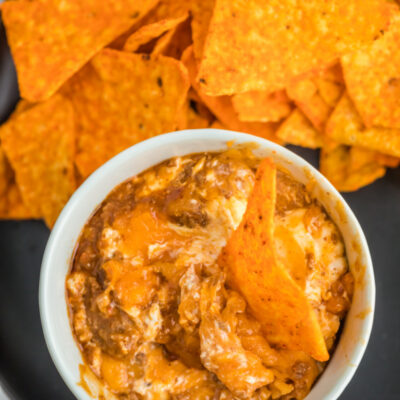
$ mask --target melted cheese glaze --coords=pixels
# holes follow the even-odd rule
[[[287,266],[290,273],[292,272],[288,266],[292,259],[288,254],[291,250],[287,246],[293,246],[293,242],[298,245],[298,250],[295,255],[296,259],[296,265],[302,264],[305,294],[316,312],[326,341],[335,335],[339,326],[339,317],[326,311],[323,301],[328,299],[332,284],[337,281],[348,269],[344,248],[338,229],[319,206],[313,205],[313,217],[311,223],[307,217],[310,208],[302,208],[286,212],[283,216],[276,215],[275,219],[276,231],[284,229],[285,233],[284,238],[276,237],[276,254],[283,265]]]

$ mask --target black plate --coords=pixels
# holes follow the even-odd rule
[[[42,222],[35,221],[15,222],[0,222],[0,260],[1,265],[0,288],[0,381],[12,400],[69,400],[74,398],[58,374],[50,358],[41,329],[38,305],[38,286],[41,260],[49,232]],[[360,221],[369,243],[375,267],[377,290],[377,305],[374,329],[366,354],[355,376],[340,399],[345,400],[373,400],[380,399],[389,400],[400,399],[399,369],[400,345],[400,169],[389,171],[385,178],[355,193],[345,195],[346,199]],[[0,24],[0,123],[5,120],[14,107],[18,97],[15,72],[7,46],[3,29]],[[292,146],[292,150],[301,155],[314,165],[317,165],[317,153]]]

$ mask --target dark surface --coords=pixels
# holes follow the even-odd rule
[[[62,400],[73,399],[72,395],[64,384],[52,363],[44,341],[40,323],[38,304],[38,286],[41,259],[49,233],[43,223],[36,221],[24,222],[0,222],[0,319],[0,381],[13,400]],[[385,178],[355,193],[345,195],[346,199],[360,221],[369,243],[375,268],[377,288],[377,305],[374,329],[366,354],[356,375],[340,399],[345,400],[383,400],[400,399],[399,365],[400,351],[400,169],[389,171]],[[15,73],[7,49],[3,30],[0,25],[0,122],[4,120],[13,108],[18,97]],[[299,148],[291,148],[316,166],[318,153]]]

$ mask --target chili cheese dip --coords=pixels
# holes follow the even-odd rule
[[[255,173],[260,160],[248,149],[232,149],[218,153],[203,153],[170,159],[119,185],[100,206],[83,229],[66,282],[67,296],[72,330],[87,365],[105,386],[119,399],[225,399],[304,399],[325,366],[302,351],[289,349],[266,340],[258,320],[251,313],[243,296],[226,284],[228,272],[218,264],[218,257],[230,236],[240,223],[246,209],[247,201],[255,182]],[[323,208],[307,191],[306,187],[278,169],[276,181],[275,229],[274,233],[275,253],[278,260],[304,292],[316,315],[328,350],[332,352],[340,324],[351,304],[353,285],[340,232]]]

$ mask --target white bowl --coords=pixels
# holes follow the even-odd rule
[[[367,243],[360,225],[346,202],[330,183],[320,173],[304,160],[288,150],[267,140],[255,136],[228,131],[209,129],[201,129],[171,133],[156,137],[140,143],[126,150],[109,161],[90,176],[73,195],[59,217],[50,236],[43,259],[40,280],[40,310],[42,324],[47,345],[55,365],[67,385],[78,399],[87,400],[92,399],[83,388],[77,384],[80,380],[79,366],[82,362],[81,355],[72,335],[67,312],[65,288],[65,279],[70,267],[71,259],[75,245],[83,228],[95,209],[118,184],[152,166],[171,157],[198,152],[223,150],[229,140],[237,144],[248,142],[256,143],[260,154],[272,157],[276,163],[290,172],[295,178],[311,187],[314,194],[324,206],[339,228],[343,236],[350,266],[356,281],[353,303],[349,312],[337,347],[326,369],[309,394],[306,400],[333,400],[338,398],[354,374],[365,351],[372,327],[375,303],[375,284],[372,263]]]

